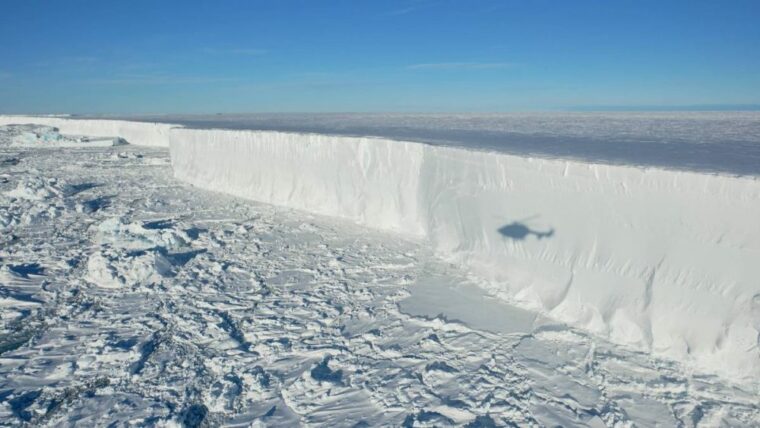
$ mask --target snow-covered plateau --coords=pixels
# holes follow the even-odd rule
[[[597,162],[377,137],[236,129],[194,129],[174,124],[114,120],[0,116],[0,125],[31,124],[55,128],[0,127],[0,202],[2,315],[0,415],[10,423],[106,423],[130,420],[140,423],[371,426],[505,425],[668,426],[754,425],[760,420],[760,182],[758,175]],[[85,144],[43,151],[48,139],[30,145],[31,135],[48,136],[53,145],[74,135],[131,145]]]

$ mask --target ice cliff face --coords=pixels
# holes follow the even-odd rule
[[[169,143],[175,177],[196,186],[255,200],[348,219],[367,226],[427,239],[441,257],[460,265],[484,279],[491,291],[506,299],[614,341],[682,361],[695,367],[742,381],[757,381],[760,371],[760,179],[542,159],[382,139],[259,131],[191,130],[164,125],[111,121],[65,121],[67,125],[29,120],[59,128],[65,133],[119,136],[133,142],[154,145]]]
[[[346,139],[319,135],[302,135],[272,132],[176,129],[172,134],[171,151],[175,177],[199,187],[218,190],[241,197],[347,219],[376,228],[421,236],[425,231],[419,207],[418,196],[421,165],[425,145],[367,138]]]

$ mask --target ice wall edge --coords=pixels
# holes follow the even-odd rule
[[[74,119],[62,117],[30,116],[7,116],[0,116],[0,126],[14,124],[35,124],[56,127],[63,134],[80,135],[94,137],[122,137],[131,144],[144,146],[169,147],[169,131],[178,126],[172,124],[137,122],[121,120],[96,120]]]

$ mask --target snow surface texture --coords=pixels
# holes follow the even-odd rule
[[[175,176],[194,185],[250,199],[348,219],[371,227],[429,239],[437,254],[486,280],[491,294],[620,343],[651,351],[742,382],[756,382],[760,375],[760,282],[760,221],[760,183],[756,177],[739,177],[534,158],[384,139],[254,131],[176,129],[161,133],[158,142],[169,136]],[[46,119],[67,121],[77,134],[84,129],[107,129],[96,120]],[[143,136],[161,125],[144,124],[146,131],[138,132],[139,122],[124,122]],[[704,134],[685,126],[675,134],[679,138]],[[754,130],[750,118],[740,115],[745,130]],[[582,127],[574,132],[584,135],[591,131]]]
[[[7,130],[0,128],[0,218],[8,220],[0,237],[0,426],[406,426],[586,426],[590,427],[675,426],[691,427],[754,426],[760,418],[757,389],[730,385],[718,377],[689,372],[675,362],[630,350],[522,310],[500,320],[505,328],[492,329],[495,320],[470,317],[473,308],[510,313],[515,309],[495,299],[477,295],[479,281],[434,257],[424,243],[295,210],[251,202],[186,186],[173,179],[166,149],[135,146],[47,149],[10,146]]]

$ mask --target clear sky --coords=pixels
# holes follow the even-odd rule
[[[317,111],[500,111],[622,107],[649,108],[702,105],[760,105],[760,0],[593,0],[503,0],[305,1],[74,0],[0,0],[0,111],[14,113],[183,113]]]

